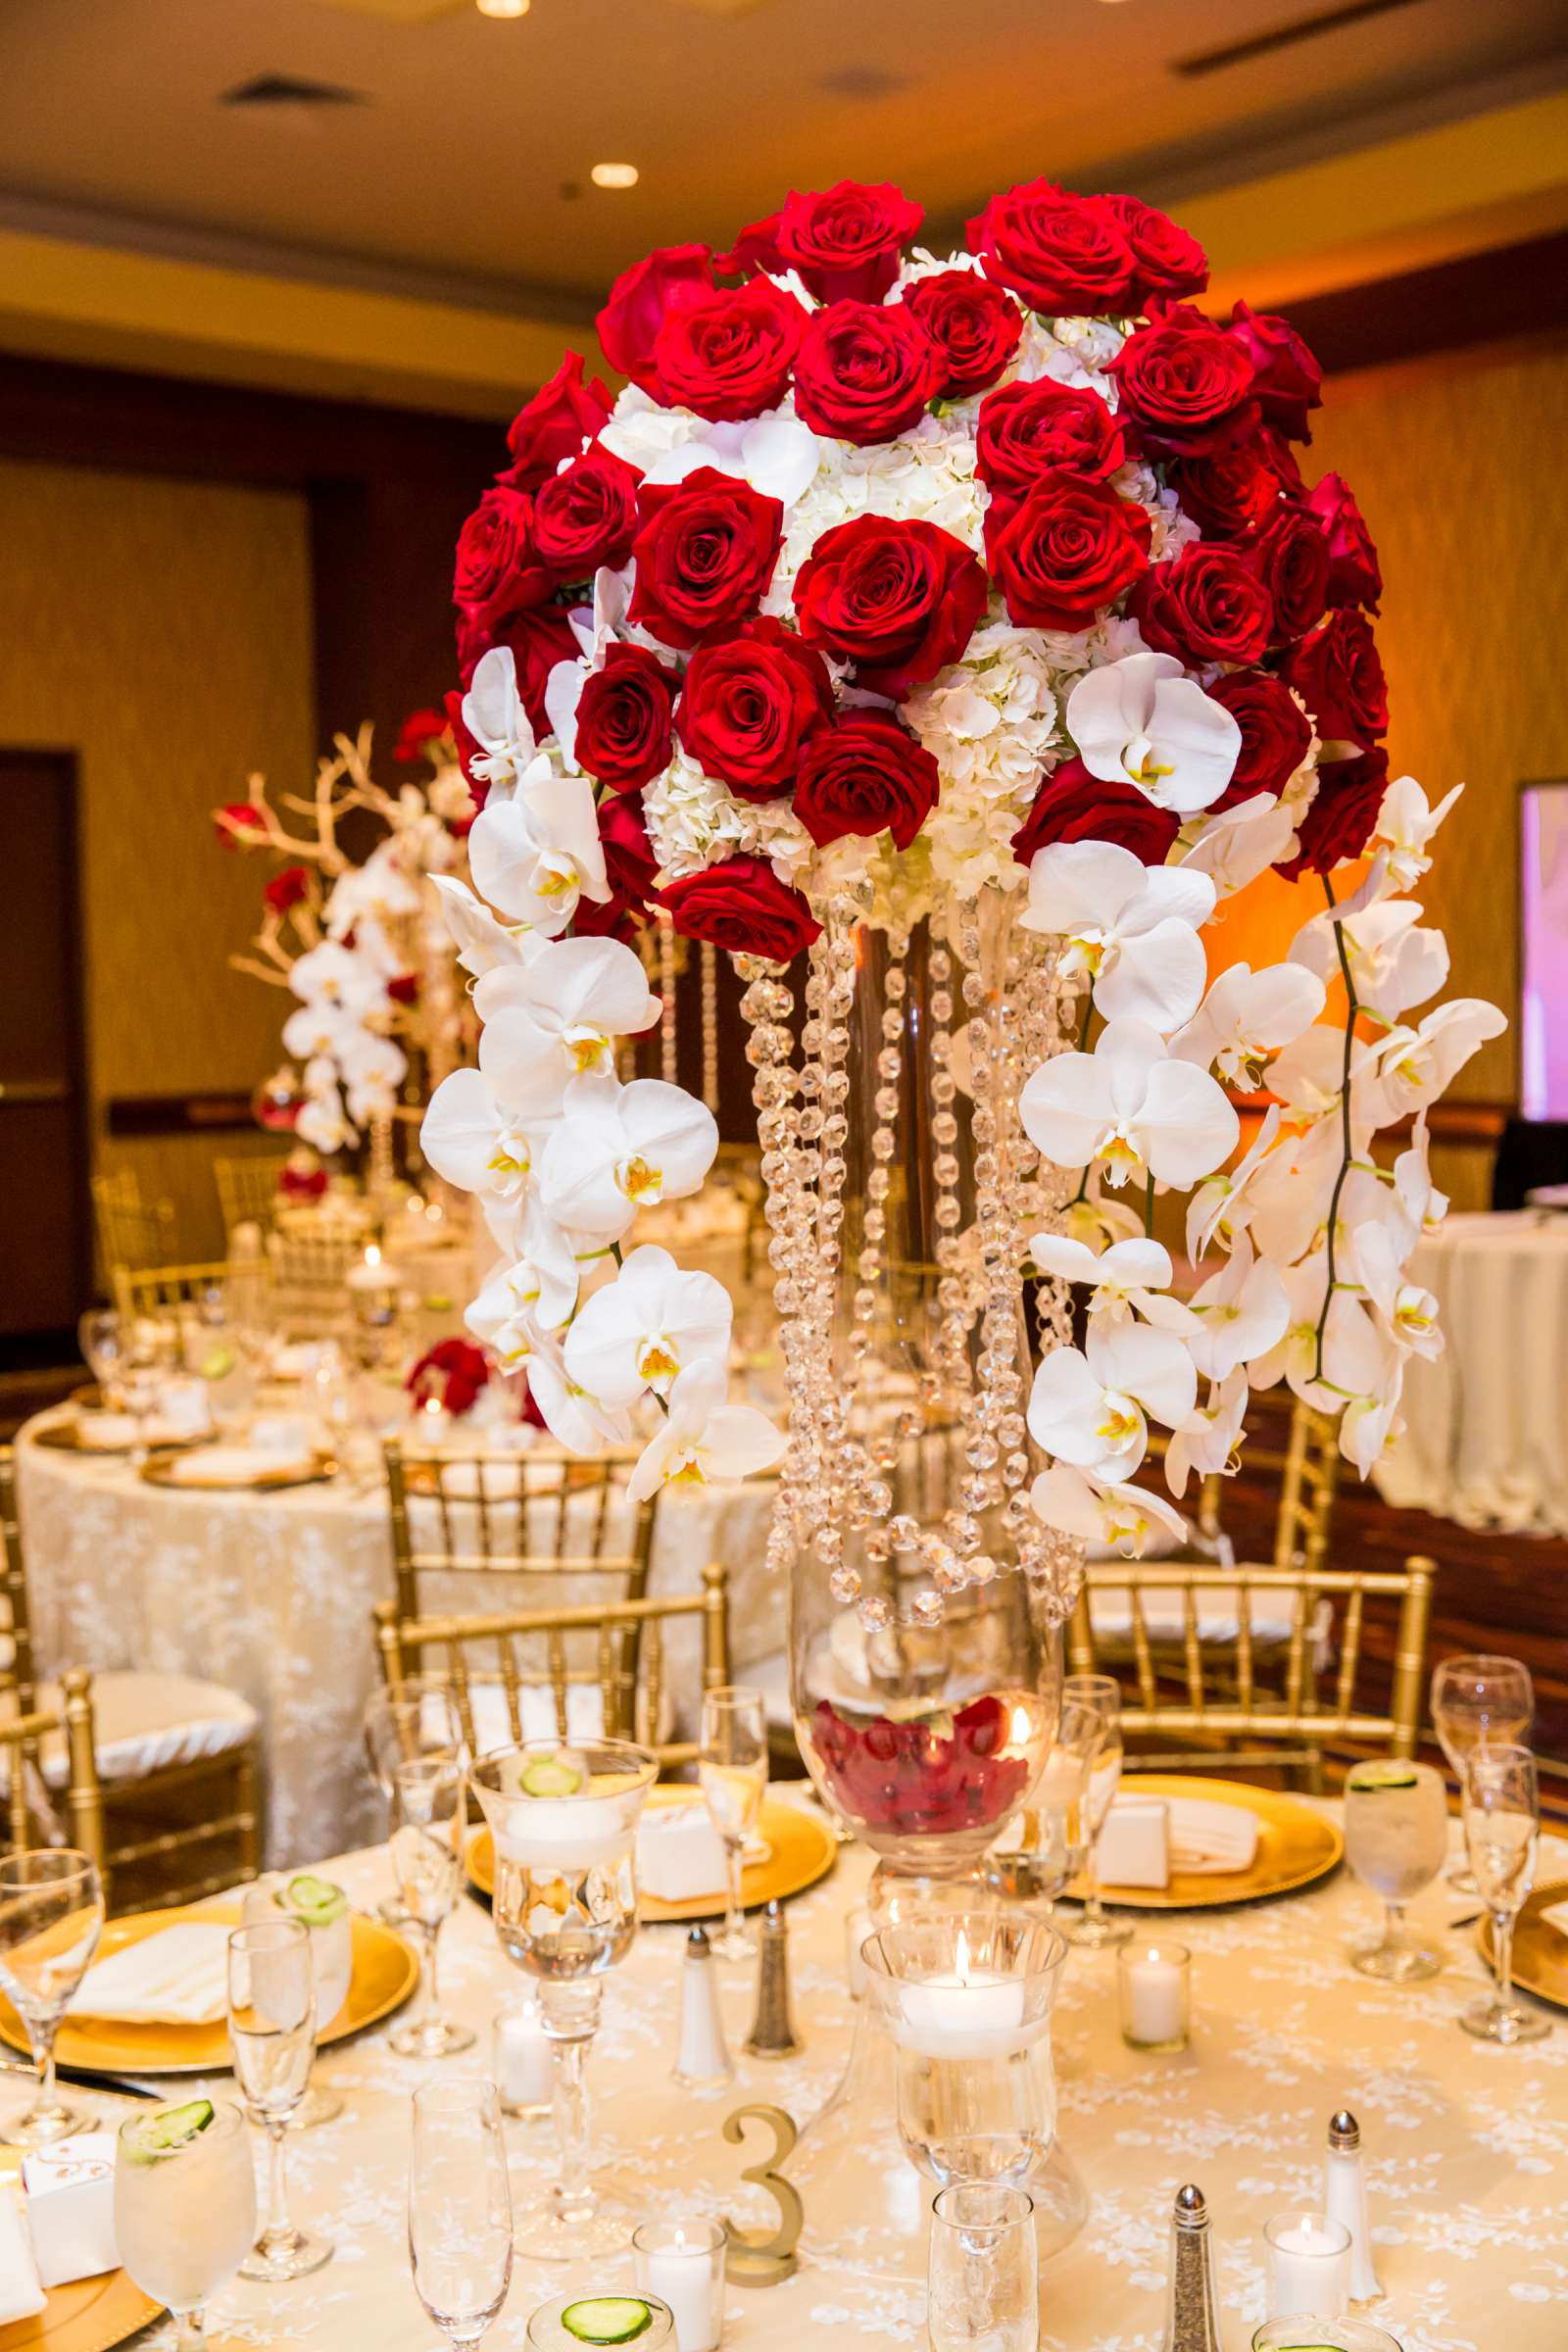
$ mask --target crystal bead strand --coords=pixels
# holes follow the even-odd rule
[[[718,1077],[718,1006],[717,953],[712,941],[701,942],[700,955],[702,1025],[702,1099],[706,1107],[716,1113],[719,1105]]]

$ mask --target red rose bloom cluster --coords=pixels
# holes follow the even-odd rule
[[[406,1379],[405,1388],[417,1407],[434,1401],[448,1413],[456,1416],[468,1412],[490,1381],[490,1361],[481,1348],[454,1337],[436,1344],[414,1364]]]

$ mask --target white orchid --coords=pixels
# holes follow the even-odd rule
[[[1231,898],[1290,855],[1300,810],[1283,799],[1264,793],[1211,815],[1192,836],[1180,861],[1184,869],[1203,873],[1213,880],[1219,899]]]
[[[1425,848],[1464,790],[1463,784],[1454,786],[1433,809],[1421,786],[1407,774],[1391,782],[1384,793],[1373,837],[1374,844],[1386,845],[1390,853],[1389,875],[1392,887],[1402,892],[1413,888],[1432,863]]]
[[[460,1189],[503,1201],[520,1201],[532,1175],[535,1152],[533,1136],[513,1107],[504,1104],[478,1069],[464,1067],[449,1074],[435,1090],[420,1128],[422,1153],[437,1174]]]
[[[1031,1507],[1044,1524],[1069,1536],[1113,1549],[1126,1557],[1141,1557],[1155,1530],[1162,1530],[1181,1541],[1188,1530],[1182,1515],[1162,1496],[1142,1487],[1118,1482],[1097,1483],[1063,1462],[1043,1471],[1030,1491]]]
[[[1267,1388],[1282,1376],[1300,1401],[1332,1416],[1352,1403],[1361,1405],[1359,1444],[1367,1443],[1376,1412],[1398,1398],[1404,1350],[1381,1328],[1363,1298],[1339,1283],[1330,1294],[1326,1253],[1322,1250],[1284,1270],[1283,1279],[1291,1307],[1288,1327],[1273,1350],[1249,1364],[1249,1376],[1253,1388]]]
[[[319,1056],[331,1062],[335,1070],[340,1054],[355,1035],[364,1033],[358,1014],[344,1010],[336,1001],[320,997],[296,1007],[285,1021],[281,1034],[285,1052],[300,1061]]]
[[[1336,927],[1342,934],[1357,1004],[1389,1024],[1435,994],[1448,978],[1449,960],[1446,943],[1439,930],[1418,927],[1422,908],[1416,902],[1387,899],[1347,917],[1316,916],[1298,935],[1290,950],[1290,962],[1326,978],[1339,972]]]
[[[738,1479],[772,1466],[784,1453],[786,1440],[770,1419],[756,1407],[727,1402],[727,1373],[721,1363],[704,1359],[686,1366],[670,1390],[666,1419],[643,1451],[627,1482],[629,1499],[640,1502],[667,1484],[687,1485]]]
[[[1236,1369],[1224,1382],[1211,1383],[1206,1404],[1198,1407],[1174,1430],[1167,1445],[1164,1467],[1167,1484],[1174,1496],[1183,1497],[1190,1475],[1205,1478],[1231,1472],[1242,1438],[1250,1388],[1246,1370]]]
[[[1250,1184],[1247,1230],[1260,1256],[1286,1268],[1317,1247],[1322,1238],[1343,1159],[1343,1126],[1339,1115],[1330,1114],[1298,1133],[1287,1132],[1260,1165]],[[1365,1143],[1367,1131],[1352,1128],[1352,1152]]]
[[[1148,867],[1128,850],[1110,842],[1081,841],[1051,844],[1038,852],[1031,862],[1028,906],[1018,919],[1024,927],[1063,938],[1062,975],[1090,974],[1097,1007],[1107,1019],[1134,1016],[1166,1033],[1191,1018],[1202,994],[1207,965],[1197,928],[1213,912],[1214,891],[1206,877],[1172,867]]]
[[[388,1114],[396,1107],[397,1090],[408,1070],[407,1056],[395,1040],[360,1027],[342,1040],[336,1053],[346,1085],[346,1098],[350,1115],[361,1124]]]
[[[564,1364],[571,1381],[609,1407],[628,1406],[647,1390],[666,1397],[680,1373],[695,1361],[727,1362],[733,1310],[729,1294],[714,1277],[699,1270],[682,1270],[665,1250],[649,1244],[629,1251],[616,1277],[588,1300],[573,1322],[564,1343]]]
[[[362,866],[349,868],[334,882],[325,909],[325,928],[330,939],[342,940],[365,924],[368,918],[379,924],[417,915],[420,906],[420,892],[404,867],[398,835],[380,844]]]
[[[464,726],[481,748],[469,760],[475,774],[494,787],[509,788],[527,772],[536,760],[537,750],[533,729],[518,692],[514,656],[509,648],[490,648],[478,661],[460,710]]]
[[[1485,1043],[1500,1034],[1508,1024],[1499,1009],[1482,1000],[1454,999],[1426,1016],[1414,1031],[1404,1027],[1391,1032],[1378,1050],[1373,1115],[1378,1126],[1390,1125],[1409,1112],[1422,1110],[1443,1093],[1457,1072]]]
[[[1267,1354],[1284,1336],[1290,1318],[1290,1301],[1277,1266],[1256,1257],[1247,1237],[1239,1235],[1229,1260],[1189,1298],[1187,1305],[1200,1326],[1189,1345],[1196,1369],[1215,1383],[1223,1383],[1248,1360]]]
[[[336,941],[323,941],[298,957],[289,969],[289,988],[304,1004],[333,1007],[358,1018],[385,1009],[387,999],[383,977],[363,954]]]
[[[1318,1019],[1327,998],[1323,982],[1315,973],[1287,963],[1254,972],[1245,961],[1230,966],[1217,976],[1192,1019],[1170,1041],[1171,1055],[1204,1069],[1214,1069],[1224,1082],[1252,1088],[1260,1084],[1268,1055],[1292,1042]]]
[[[551,938],[559,935],[572,918],[581,896],[602,904],[611,898],[592,787],[583,776],[555,777],[547,768],[542,782],[529,778],[514,800],[489,803],[476,818],[468,842],[470,869],[477,889],[504,917],[530,924]]]
[[[613,1241],[625,1233],[639,1209],[698,1191],[717,1151],[717,1127],[710,1111],[677,1087],[658,1080],[636,1080],[622,1089],[612,1078],[587,1076],[573,1079],[565,1090],[560,1122],[552,1132],[539,1168],[541,1199],[547,1211],[574,1229]]]
[[[1405,1264],[1396,1236],[1387,1223],[1370,1221],[1348,1226],[1349,1268],[1365,1291],[1382,1329],[1396,1345],[1430,1360],[1443,1352],[1444,1337],[1438,1322],[1438,1302],[1430,1290],[1405,1279]]]
[[[298,1139],[322,1154],[330,1154],[356,1140],[356,1130],[346,1115],[340,1092],[335,1085],[311,1093],[301,1105],[293,1130]]]
[[[1158,805],[1185,814],[1208,807],[1229,784],[1242,747],[1242,730],[1233,714],[1183,674],[1181,662],[1168,654],[1143,652],[1090,670],[1071,691],[1065,712],[1067,729],[1091,773],[1102,779],[1133,783]]]
[[[1028,1246],[1028,1256],[1038,1270],[1074,1284],[1094,1286],[1088,1305],[1090,1318],[1127,1317],[1135,1307],[1148,1311],[1152,1293],[1167,1291],[1174,1275],[1169,1253],[1161,1244],[1142,1236],[1115,1241],[1098,1252],[1083,1242],[1066,1235],[1041,1233]]]
[[[1140,1237],[1143,1232],[1142,1220],[1128,1203],[1103,1198],[1093,1188],[1081,1198],[1073,1200],[1061,1212],[1066,1237],[1081,1244],[1094,1254],[1116,1243]]]
[[[513,1369],[535,1351],[540,1334],[557,1330],[570,1317],[578,1296],[579,1267],[570,1237],[531,1201],[521,1215],[522,1252],[509,1264],[497,1269],[466,1312],[465,1323],[476,1338],[493,1348],[505,1368]]]
[[[460,965],[476,979],[488,971],[524,961],[538,939],[527,927],[510,928],[502,924],[463,882],[450,875],[431,875],[431,880],[439,894],[443,916],[456,947]]]
[[[1020,1093],[1020,1117],[1028,1137],[1046,1156],[1066,1170],[1102,1162],[1105,1181],[1116,1189],[1144,1170],[1160,1182],[1186,1187],[1209,1173],[1230,1155],[1240,1135],[1237,1114],[1214,1080],[1189,1063],[1170,1059],[1157,1030],[1136,1018],[1109,1021],[1090,1054],[1072,1052],[1054,1056],[1034,1072]]]
[[[542,1340],[526,1360],[527,1388],[553,1438],[570,1452],[592,1456],[610,1446],[625,1446],[632,1439],[632,1426],[626,1414],[608,1410],[575,1387],[564,1370],[558,1340]]]
[[[1172,1427],[1191,1413],[1196,1397],[1196,1373],[1186,1347],[1174,1334],[1125,1320],[1101,1317],[1090,1320],[1085,1348],[1059,1348],[1044,1358],[1036,1373],[1027,1413],[1029,1433],[1053,1456],[1106,1478],[1132,1474],[1143,1460],[1148,1441],[1147,1413]]]
[[[1250,1144],[1232,1168],[1215,1175],[1194,1192],[1189,1201],[1186,1218],[1186,1245],[1189,1257],[1199,1263],[1217,1235],[1227,1249],[1240,1231],[1244,1230],[1250,1212],[1249,1195],[1255,1173],[1276,1141],[1283,1120],[1278,1105],[1269,1105]]]
[[[649,991],[642,961],[632,949],[616,941],[584,936],[548,942],[527,963],[497,968],[480,977],[474,992],[475,1006],[484,1024],[479,1047],[479,1068],[508,1101],[519,1108],[558,1109],[568,1079],[585,1073],[613,1074],[615,1040],[647,1029],[661,1018],[662,1002]]]

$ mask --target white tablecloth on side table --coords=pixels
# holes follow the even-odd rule
[[[1374,1477],[1385,1499],[1397,1506],[1425,1509],[1468,1526],[1568,1536],[1568,1217],[1526,1212],[1452,1214],[1437,1234],[1416,1246],[1408,1276],[1437,1297],[1446,1347],[1436,1361],[1409,1360],[1400,1409],[1407,1431]]]

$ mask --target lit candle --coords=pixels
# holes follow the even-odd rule
[[[638,2290],[663,2300],[673,2316],[678,2352],[717,2352],[723,2333],[724,2233],[719,2225],[700,2220],[645,2224],[633,2233]]]
[[[1186,2047],[1189,2033],[1188,1998],[1189,1954],[1184,1946],[1172,1944],[1124,1949],[1119,1964],[1122,2033],[1131,2046],[1148,2050],[1170,2050]]]
[[[1270,2318],[1303,2314],[1343,2315],[1348,2296],[1350,2238],[1347,2227],[1321,2214],[1298,2212],[1282,2216],[1265,2227],[1269,2276],[1269,2314]]]
[[[944,2060],[1004,2056],[1037,2036],[1024,2026],[1024,1985],[1019,1980],[971,1966],[961,1929],[955,1944],[955,1969],[904,1984],[900,1989],[900,2024],[895,2033],[902,2045],[923,2056]]]
[[[542,2114],[550,2108],[553,2094],[553,2053],[537,2002],[530,1998],[497,2013],[493,2029],[493,2062],[495,2078],[504,2109],[514,2114]]]

